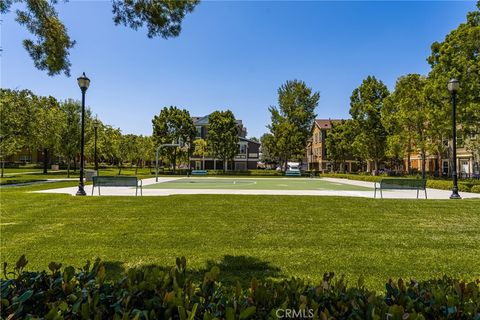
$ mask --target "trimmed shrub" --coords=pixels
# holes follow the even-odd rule
[[[372,182],[377,182],[384,178],[384,176],[361,175],[353,174],[329,173],[319,175],[322,177],[340,178],[347,179],[363,181]],[[466,179],[468,180],[459,180],[458,183],[459,191],[464,192],[480,192],[480,180]],[[444,190],[452,190],[452,180],[439,179],[429,178],[427,180],[427,188],[430,188]],[[411,176],[410,176],[404,178],[414,178],[416,177]]]
[[[476,193],[480,193],[480,185],[476,185],[472,186],[472,187],[470,191]]]
[[[219,319],[272,319],[283,318],[288,313],[295,316],[290,318],[347,319],[480,319],[480,279],[470,282],[461,281],[447,277],[435,280],[417,282],[413,280],[407,283],[401,279],[397,281],[388,280],[384,295],[366,289],[361,278],[355,286],[347,286],[344,277],[336,278],[333,273],[324,274],[323,281],[315,285],[297,278],[279,281],[253,279],[248,287],[243,287],[238,283],[232,286],[224,286],[219,282],[220,270],[216,266],[206,273],[201,283],[195,283],[187,273],[185,258],[177,258],[176,267],[166,270],[156,267],[130,269],[119,281],[107,281],[105,267],[100,260],[77,270],[71,266],[61,269],[62,264],[49,263],[50,272],[30,272],[23,270],[28,261],[22,256],[11,273],[7,273],[7,267],[4,263],[4,277],[1,282],[1,318],[6,319],[20,319],[40,317],[47,319],[200,319],[208,320]]]

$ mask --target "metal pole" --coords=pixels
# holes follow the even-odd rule
[[[84,189],[84,183],[83,179],[84,175],[84,133],[85,103],[85,95],[86,89],[82,89],[82,105],[81,126],[81,145],[80,166],[80,172],[79,185],[78,190],[76,194],[78,196],[84,196],[87,194],[86,193]]]
[[[453,144],[452,148],[453,154],[452,175],[453,183],[452,194],[449,199],[461,199],[461,197],[458,192],[457,166],[456,145],[456,93],[454,90],[452,93],[452,136]]]
[[[158,182],[158,155],[160,146],[156,148],[156,182]]]
[[[94,154],[95,166],[95,170],[97,173],[98,176],[98,167],[97,150],[97,128],[95,125],[94,130]]]

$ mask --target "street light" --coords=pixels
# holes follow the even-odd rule
[[[448,90],[450,91],[452,99],[452,135],[453,145],[452,150],[453,156],[452,154],[453,160],[452,176],[453,182],[452,194],[449,199],[462,199],[458,192],[457,169],[456,143],[456,97],[459,87],[459,82],[455,79],[451,79],[448,84]]]
[[[99,126],[99,121],[96,115],[94,122],[93,120],[94,134],[94,155],[95,169],[97,176],[98,174],[98,168],[97,149],[97,130]]]
[[[84,133],[85,111],[85,94],[88,88],[90,83],[90,79],[83,73],[77,80],[77,81],[82,93],[82,102],[81,125],[81,147],[80,168],[80,172],[79,185],[78,190],[76,194],[78,196],[85,196],[86,194],[84,187],[84,183],[83,179],[84,173],[84,143],[85,145],[84,137]]]

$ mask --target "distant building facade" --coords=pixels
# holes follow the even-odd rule
[[[328,152],[326,146],[326,139],[329,131],[335,123],[338,123],[344,120],[338,119],[316,119],[312,127],[310,137],[307,144],[306,156],[307,168],[309,170],[319,171],[324,173],[335,171],[334,164],[328,158]],[[346,160],[345,164],[339,163],[337,165],[336,171],[347,172],[352,172],[357,170],[357,162],[352,158]],[[345,169],[341,166],[345,165]]]
[[[457,138],[457,164],[456,162],[458,176],[462,178],[468,178],[472,177],[476,178],[480,178],[480,152],[477,147],[476,151],[468,147],[473,142],[479,143],[480,136],[476,135],[472,135],[465,139],[462,137]],[[426,156],[425,169],[426,172],[432,175],[438,175],[438,172],[443,177],[451,176],[453,167],[452,160],[452,140],[444,140],[443,143],[446,150],[439,155],[427,154]],[[420,154],[416,153],[410,153],[410,167],[413,172],[421,172],[422,166],[422,158]],[[408,155],[403,160],[403,166],[406,171],[408,167]]]
[[[247,132],[246,128],[243,125],[242,120],[236,120],[239,135],[238,152],[234,159],[228,163],[227,170],[239,171],[257,169],[257,164],[260,158],[260,143],[246,138]],[[224,170],[224,163],[222,159],[213,158],[212,156],[200,157],[191,156],[190,160],[190,164],[192,168],[199,170]],[[208,139],[208,133],[209,115],[202,117],[191,117],[197,130],[197,134],[196,138]]]

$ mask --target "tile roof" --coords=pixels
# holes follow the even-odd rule
[[[316,118],[315,123],[320,129],[331,129],[331,128],[332,123],[340,122],[344,119],[317,119]]]

